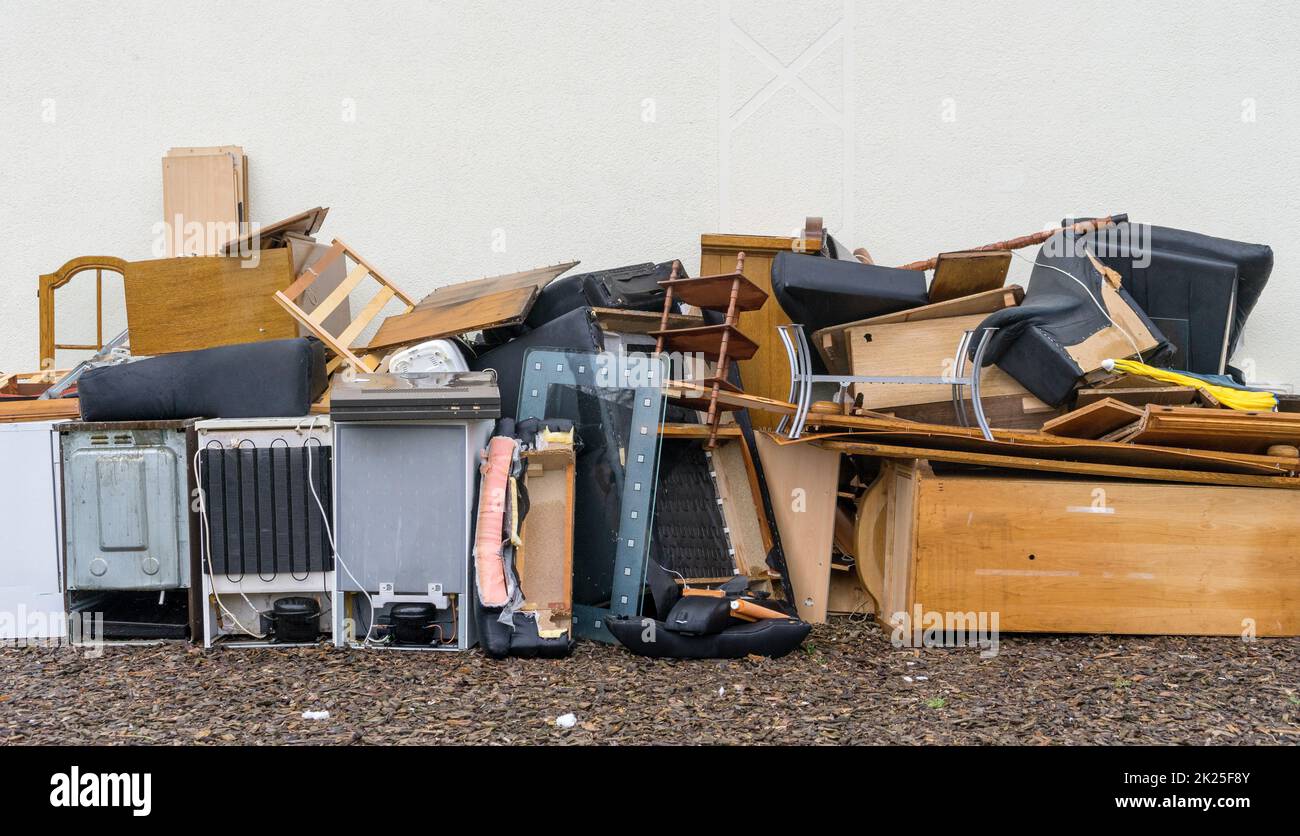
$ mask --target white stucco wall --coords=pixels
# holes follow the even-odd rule
[[[409,291],[420,295],[438,284],[578,257],[588,269],[677,256],[695,271],[700,232],[790,233],[807,214],[823,214],[836,236],[890,264],[1031,231],[1070,215],[1126,211],[1137,220],[1274,245],[1277,267],[1237,358],[1254,362],[1259,380],[1300,382],[1297,214],[1300,78],[1295,61],[1300,15],[1291,4],[1228,4],[1203,0],[1130,4],[803,2],[389,2],[385,3],[237,2],[30,3],[2,0],[0,21],[0,370],[27,370],[37,365],[37,276],[80,254],[149,258],[162,208],[160,156],[170,146],[241,144],[250,156],[252,218],[265,224],[318,204],[332,207],[322,236],[340,235]],[[91,338],[89,293],[60,309],[60,340]]]

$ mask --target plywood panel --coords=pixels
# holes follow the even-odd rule
[[[1300,495],[1291,492],[1243,488],[999,477],[943,476],[921,483],[915,532],[915,583],[911,603],[939,612],[998,612],[1004,631],[1240,635],[1252,624],[1259,635],[1300,635]]]
[[[164,218],[170,232],[167,236],[166,251],[169,256],[190,255],[216,255],[231,241],[238,238],[243,187],[242,170],[242,153],[179,153],[174,148],[162,161]]]
[[[296,337],[299,331],[294,321],[276,302],[273,294],[286,288],[294,280],[289,249],[263,251],[257,263],[233,257],[188,257],[127,263],[123,279],[132,353],[142,356],[187,351],[231,344]]]

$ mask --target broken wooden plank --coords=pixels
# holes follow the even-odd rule
[[[1191,407],[1154,406],[1147,406],[1137,433],[1130,439],[1133,443],[1183,446],[1198,449],[1251,453],[1265,453],[1271,447],[1278,445],[1294,446],[1300,443],[1300,415],[1271,412],[1259,412]]]
[[[821,440],[814,445],[838,452],[897,459],[923,459],[987,467],[1150,481],[1300,490],[1300,478],[1289,476],[1262,476],[1162,468],[1116,465],[1055,459],[883,444],[873,442]]]
[[[892,444],[914,444],[921,447],[947,446],[979,452],[1150,467],[1163,467],[1220,472],[1270,475],[1300,472],[1300,459],[1147,445],[1109,443],[1096,440],[1071,439],[1030,431],[993,428],[994,441],[986,441],[979,428],[924,424],[876,415],[846,415],[837,411],[821,413],[814,411],[808,417],[808,425],[866,434]],[[718,400],[732,407],[760,410],[776,415],[793,415],[794,404],[737,392],[721,392]],[[697,394],[705,387],[687,381],[670,381],[666,387],[670,397]]]

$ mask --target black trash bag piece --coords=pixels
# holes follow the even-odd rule
[[[513,626],[502,623],[498,618],[501,608],[479,607],[479,625],[480,643],[488,656],[496,660],[509,657],[528,658],[563,658],[569,655],[574,647],[574,642],[570,635],[551,638],[540,637],[535,613],[520,611],[513,615]]]
[[[1038,398],[1051,406],[1060,406],[1069,401],[1082,377],[1094,369],[1082,369],[1065,348],[1075,346],[1112,324],[1098,306],[1103,298],[1102,285],[1107,279],[1096,269],[1083,246],[1076,246],[1078,235],[1065,229],[1042,244],[1021,305],[1002,309],[985,317],[971,342],[969,353],[972,359],[984,329],[994,328],[984,356],[984,366],[995,364]],[[1143,361],[1158,366],[1173,350],[1165,337],[1122,286],[1116,292],[1132,309],[1159,344],[1143,354]]]
[[[313,338],[294,338],[246,343],[171,354],[88,370],[78,380],[81,416],[84,421],[174,420],[192,418],[296,417],[307,415],[312,404],[327,388],[324,344]]]
[[[793,322],[802,324],[809,339],[816,330],[863,319],[918,307],[929,303],[925,272],[885,267],[792,252],[777,253],[772,270],[772,286],[776,301]]]
[[[719,632],[706,635],[690,635],[672,631],[664,621],[634,616],[616,616],[606,622],[609,630],[624,647],[635,654],[656,658],[693,659],[727,659],[742,658],[751,654],[779,658],[798,648],[810,632],[811,624],[798,619],[765,619],[753,622],[740,622]]]

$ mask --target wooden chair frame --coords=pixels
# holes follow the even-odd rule
[[[103,271],[109,271],[120,275],[124,274],[127,262],[122,259],[110,256],[84,256],[70,260],[53,273],[40,276],[38,289],[40,334],[39,339],[40,356],[39,361],[42,370],[55,368],[56,351],[60,349],[98,351],[104,343],[103,320]],[[96,343],[92,345],[86,344],[64,344],[56,342],[55,331],[55,291],[67,284],[77,275],[93,270],[96,275]]]
[[[328,368],[332,374],[344,361],[360,372],[373,372],[382,358],[374,354],[358,355],[351,350],[352,345],[389,302],[396,298],[406,304],[404,312],[410,312],[415,306],[415,301],[391,282],[363,258],[339,239],[334,239],[329,250],[313,264],[308,266],[287,289],[274,294],[277,302],[296,320],[324,343],[336,356]],[[325,330],[323,323],[367,276],[375,280],[381,287],[343,331],[336,335]],[[356,264],[343,281],[309,313],[297,303],[303,294],[332,263],[344,256]]]

